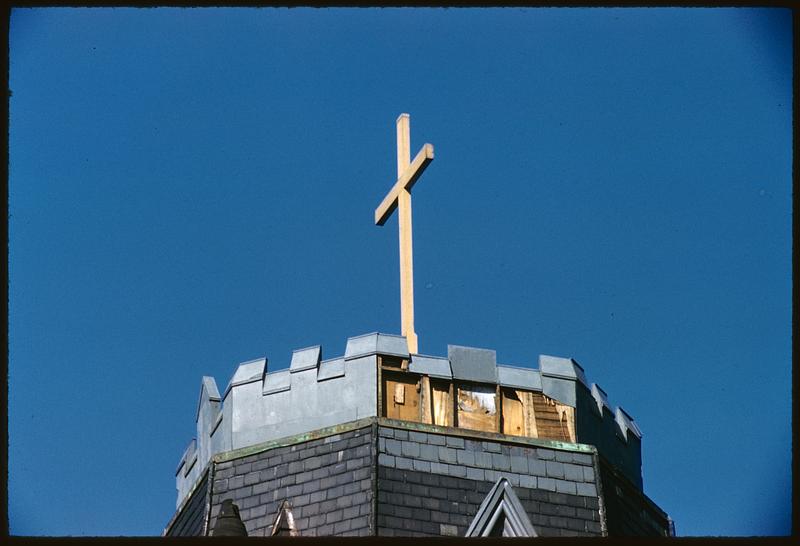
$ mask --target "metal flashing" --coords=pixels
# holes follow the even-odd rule
[[[285,499],[282,503],[274,520],[271,529],[270,536],[298,536],[299,534],[295,524],[291,503]]]
[[[387,334],[382,334],[377,332],[348,338],[345,352],[344,359],[348,360],[377,353],[405,358],[409,358],[408,348],[406,338],[402,336]]]
[[[447,358],[413,354],[410,361],[408,368],[410,372],[418,373],[427,375],[431,377],[449,379],[453,378],[449,360]]]
[[[321,362],[318,369],[317,380],[318,382],[345,376],[344,357],[336,358]]]
[[[377,341],[377,352],[381,354],[400,356],[404,358],[409,358],[408,345],[406,337],[398,335],[386,334],[379,333]]]
[[[294,350],[292,356],[290,367],[290,373],[294,373],[318,367],[321,359],[321,348],[320,344],[315,346]]]
[[[448,345],[448,357],[454,379],[472,381],[486,383],[497,383],[496,358],[496,351],[492,350],[453,345]]]
[[[337,435],[345,432],[370,426],[378,419],[373,416],[332,426],[280,438],[215,454],[212,459],[216,464],[245,457],[263,452],[278,447],[282,447],[321,438]]]
[[[184,477],[187,477],[193,469],[197,462],[198,456],[196,451],[192,456],[192,457],[189,463],[188,463],[184,472]]]
[[[637,438],[641,440],[642,436],[641,430],[639,428],[635,423],[632,417],[621,407],[617,407],[615,414],[615,419],[624,435],[627,441],[627,432],[630,430]]]
[[[539,355],[539,367],[542,374],[547,376],[574,380],[576,379],[588,388],[588,386],[583,368],[572,358],[557,357],[548,355]]]
[[[573,452],[594,453],[598,450],[595,446],[588,444],[568,442],[563,441],[512,435],[500,433],[453,427],[393,419],[382,417],[378,419],[378,425],[398,429],[461,437],[469,439],[479,439],[519,445],[532,446]]]
[[[591,393],[597,405],[601,417],[603,414],[603,408],[605,408],[610,414],[614,414],[608,401],[607,395],[604,390],[595,383],[592,383],[591,388]]]
[[[213,425],[212,426],[211,431],[210,429],[209,437],[213,436],[215,432],[216,432],[223,420],[224,413],[223,412],[219,412]]]
[[[189,443],[181,457],[181,459],[178,467],[176,470],[176,475],[179,473],[180,469],[190,458],[196,451],[197,442],[194,437]]]
[[[513,537],[534,537],[538,536],[526,512],[510,483],[505,477],[500,477],[484,498],[464,536],[467,537],[487,537],[492,536]]]
[[[640,444],[629,442],[628,431],[641,440],[642,433],[633,418],[620,407],[612,409],[607,395],[598,384],[587,385],[583,369],[574,359],[543,355],[539,357],[540,368],[497,364],[495,350],[447,345],[447,357],[408,353],[407,340],[402,336],[374,332],[348,338],[345,355],[323,361],[321,345],[294,350],[287,368],[269,371],[266,357],[239,363],[221,399],[214,377],[203,376],[196,410],[197,434],[183,454],[176,470],[176,484],[179,504],[187,499],[187,491],[197,485],[198,475],[211,457],[218,462],[220,455],[248,453],[269,446],[318,437],[326,430],[341,431],[356,422],[474,440],[575,452],[596,453],[598,448],[590,445],[405,421],[379,417],[377,382],[379,355],[407,359],[409,373],[426,375],[434,379],[451,380],[457,385],[471,382],[489,386],[494,393],[496,386],[539,392],[554,400],[583,412],[599,413],[602,422],[597,435],[578,435],[582,441],[594,440],[613,457],[639,457]],[[587,393],[577,387],[578,382],[587,387]],[[236,386],[235,396],[226,397]],[[603,407],[610,417],[604,418]],[[615,435],[623,445],[616,444]]]
[[[290,390],[291,386],[291,372],[287,369],[277,371],[265,374],[262,389],[262,394],[267,395]]]
[[[516,367],[501,365],[497,365],[497,382],[502,386],[538,391],[542,391],[542,384],[540,371],[528,368]]]
[[[573,407],[577,407],[577,395],[576,382],[574,378],[567,378],[560,376],[555,376],[542,374],[542,393],[550,398],[562,403]]]
[[[623,424],[615,418],[613,422],[614,432],[616,437],[619,441],[623,443],[627,443],[627,432]]]
[[[208,475],[210,469],[210,465],[207,465],[197,481],[193,485],[182,500],[176,504],[176,510],[162,532],[162,536],[166,536],[169,531],[183,511],[187,504],[191,501],[193,496],[201,485]]]
[[[360,356],[371,354],[377,352],[377,342],[378,332],[364,334],[359,336],[349,337],[347,340],[344,358],[346,359],[356,358]]]
[[[260,358],[245,362],[239,364],[236,371],[231,379],[231,383],[235,385],[244,382],[248,382],[255,379],[260,379],[267,370],[267,357],[262,357]]]
[[[244,384],[261,380],[267,371],[267,357],[260,358],[245,362],[239,364],[236,371],[227,386],[222,396],[224,400],[232,388]]]
[[[211,402],[218,402],[221,400],[219,392],[214,378],[209,376],[203,376],[201,383],[201,388],[196,411],[195,422],[199,419],[200,410],[205,399]]]

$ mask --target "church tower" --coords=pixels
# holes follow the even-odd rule
[[[348,338],[343,355],[324,359],[321,346],[298,349],[272,370],[265,356],[239,365],[221,395],[214,378],[202,377],[196,413],[196,433],[180,459],[176,472],[177,506],[163,533],[168,536],[209,535],[223,521],[231,529],[230,518],[240,519],[248,536],[572,536],[673,535],[671,518],[644,494],[641,469],[641,432],[633,418],[619,406],[613,409],[605,392],[597,384],[588,382],[583,368],[572,358],[540,355],[537,369],[497,363],[495,350],[449,345],[445,356],[420,355],[414,326],[411,209],[411,188],[435,156],[429,143],[410,159],[409,116],[403,113],[397,120],[397,180],[375,212],[375,223],[381,226],[394,211],[398,211],[401,291],[401,334],[369,333]]]

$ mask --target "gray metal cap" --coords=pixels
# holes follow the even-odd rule
[[[496,351],[492,350],[453,345],[448,345],[448,357],[452,370],[453,378],[463,380],[487,383],[497,383],[496,360]]]

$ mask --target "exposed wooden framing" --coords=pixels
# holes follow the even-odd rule
[[[525,436],[537,438],[539,437],[536,418],[533,403],[533,393],[528,391],[518,390],[516,392],[518,396],[522,401],[523,407],[523,416],[525,427]]]
[[[385,417],[385,412],[383,409],[382,397],[383,399],[382,390],[382,379],[383,357],[377,354],[377,407],[379,412],[379,415]]]
[[[453,427],[460,427],[461,423],[459,418],[457,394],[457,389],[453,380],[450,385],[450,395],[451,407],[453,418]]]
[[[458,427],[491,432],[499,432],[499,401],[497,397],[497,386],[493,388],[486,385],[472,384],[456,384]]]
[[[556,403],[555,405],[560,417],[562,428],[562,432],[566,437],[568,441],[574,442],[576,441],[574,412],[575,408],[564,404]]]
[[[541,393],[532,393],[532,398],[538,432],[538,437],[574,442],[575,440],[574,423],[574,408],[559,403]]]
[[[576,441],[574,408],[556,401],[541,393],[506,387],[448,381],[407,372],[408,359],[378,357],[378,401],[382,417],[442,426],[448,426],[510,435],[572,442]]]
[[[524,403],[517,394],[516,390],[509,388],[503,388],[501,393],[502,399],[502,412],[503,418],[502,433],[517,436],[527,436],[526,424],[524,417]]]
[[[495,400],[496,416],[495,429],[497,432],[501,432],[503,427],[502,420],[502,409],[500,391],[500,386],[499,384],[495,386]]]
[[[420,422],[429,424],[433,424],[433,398],[431,390],[431,384],[428,376],[423,375],[420,380]]]
[[[407,360],[399,357],[391,357],[379,356],[379,365],[385,368],[396,369],[405,369],[403,366],[405,362],[407,368]]]
[[[448,410],[447,417],[447,421],[449,424],[449,426],[457,427],[456,418],[457,413],[455,404],[457,403],[455,399],[454,392],[454,383],[450,380],[448,390],[448,398],[449,398],[447,406]]]
[[[452,383],[430,378],[429,382],[430,386],[432,417],[431,424],[443,426],[453,426],[452,411]]]
[[[531,437],[539,437],[539,433],[537,428],[535,411],[533,404],[533,392],[505,387],[501,389],[502,401],[503,433],[511,435]]]

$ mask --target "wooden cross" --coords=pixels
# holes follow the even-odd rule
[[[397,181],[375,211],[375,225],[383,225],[394,210],[398,208],[400,262],[401,314],[401,333],[407,340],[409,353],[418,354],[418,339],[414,329],[413,294],[412,221],[410,190],[434,157],[433,145],[426,143],[411,162],[410,159],[410,116],[404,112],[397,118]]]

